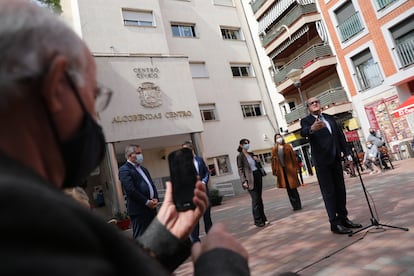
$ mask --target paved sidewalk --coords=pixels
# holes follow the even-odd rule
[[[269,188],[263,192],[265,212],[271,224],[263,228],[256,228],[253,224],[249,194],[245,194],[225,200],[221,206],[212,207],[213,223],[222,222],[231,233],[241,241],[249,253],[249,265],[253,276],[277,275],[286,271],[296,272],[301,275],[316,275],[320,276],[337,275],[414,275],[414,158],[394,162],[395,169],[372,175],[364,171],[361,176],[369,195],[373,211],[380,224],[409,228],[409,232],[389,227],[371,227],[350,237],[331,233],[324,205],[316,178],[314,177],[304,178],[307,186],[299,188],[303,209],[299,211],[293,212],[284,189]],[[347,195],[347,206],[349,213],[349,218],[366,226],[371,224],[371,216],[359,178],[346,177]],[[179,276],[192,275],[193,270],[191,262],[187,261],[176,270],[175,274]],[[201,222],[200,229],[204,228]]]

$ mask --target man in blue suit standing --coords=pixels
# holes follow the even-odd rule
[[[128,145],[125,149],[125,153],[126,163],[119,168],[119,178],[122,184],[123,189],[126,195],[127,200],[127,212],[131,219],[134,239],[142,235],[148,226],[156,216],[156,208],[158,204],[158,194],[155,186],[147,169],[140,164],[143,162],[143,155],[140,146],[136,145]]]
[[[313,163],[315,164],[317,177],[322,195],[328,215],[332,233],[340,234],[349,234],[353,231],[349,228],[362,228],[361,224],[353,222],[347,218],[348,212],[346,206],[346,192],[341,161],[341,153],[348,157],[351,153],[346,143],[345,137],[335,120],[333,116],[323,113],[321,107],[319,99],[315,97],[310,97],[307,102],[308,109],[310,114],[308,116],[301,119],[301,135],[308,138],[311,146]]]
[[[194,164],[199,177],[201,181],[206,187],[206,192],[208,196],[209,194],[208,184],[210,173],[209,175],[209,170],[202,157],[195,155],[192,142],[190,141],[185,141],[182,145],[183,148],[188,148],[193,151],[194,159]],[[212,226],[211,213],[211,204],[209,204],[203,216],[205,231],[206,235]],[[193,243],[200,241],[199,236],[199,223],[197,223],[192,232],[190,238]]]

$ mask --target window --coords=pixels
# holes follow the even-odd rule
[[[337,28],[342,42],[344,42],[348,40],[363,30],[363,26],[358,13],[355,9],[351,1],[347,1],[346,3],[336,10],[335,9],[335,13],[337,20],[338,24]]]
[[[262,153],[258,154],[258,156],[261,162],[266,164],[270,164],[271,162],[271,152],[264,152],[266,153]]]
[[[211,177],[212,176],[219,176],[225,174],[231,173],[230,166],[230,161],[228,155],[222,155],[224,156],[220,156],[207,159],[207,162]]]
[[[243,117],[256,117],[264,115],[262,111],[262,107],[260,102],[256,102],[258,103],[242,103],[241,106]]]
[[[390,31],[394,40],[395,44],[395,48],[393,50],[399,61],[400,69],[408,66],[414,64],[414,15],[412,15],[401,22],[397,25],[391,28]]]
[[[374,60],[369,49],[367,49],[351,58],[355,68],[355,74],[359,87],[359,91],[363,91],[380,85],[383,81],[382,75],[379,68],[378,63],[374,62]]]
[[[232,28],[226,28],[222,27],[221,30],[222,38],[226,40],[242,40],[240,29]]]
[[[190,62],[190,70],[193,78],[208,78],[209,76],[204,62]]]
[[[193,24],[171,24],[171,25],[173,36],[178,37],[196,37],[195,30],[195,25]]]
[[[252,70],[250,65],[231,65],[231,67],[232,73],[234,77],[244,77],[253,76]]]
[[[123,8],[122,13],[124,24],[124,25],[129,26],[154,26],[153,14],[152,11],[142,11],[124,10]]]
[[[218,120],[216,112],[216,109],[215,104],[202,104],[199,106],[201,115],[202,121],[213,121]]]
[[[233,6],[233,1],[231,0],[215,0],[213,1],[215,5],[231,6]]]

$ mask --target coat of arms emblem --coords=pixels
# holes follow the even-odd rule
[[[141,105],[145,107],[154,108],[159,106],[162,105],[162,93],[159,87],[154,84],[155,83],[149,82],[145,82],[140,85],[137,90],[139,94],[140,100]]]

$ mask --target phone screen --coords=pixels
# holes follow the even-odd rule
[[[173,197],[176,208],[179,211],[184,211],[190,209],[195,209],[195,206],[193,202],[193,198],[194,194],[195,184],[197,180],[197,173],[193,162],[193,153],[191,149],[185,148],[181,149],[173,152],[168,155],[168,158],[170,173],[171,180],[173,188]]]

